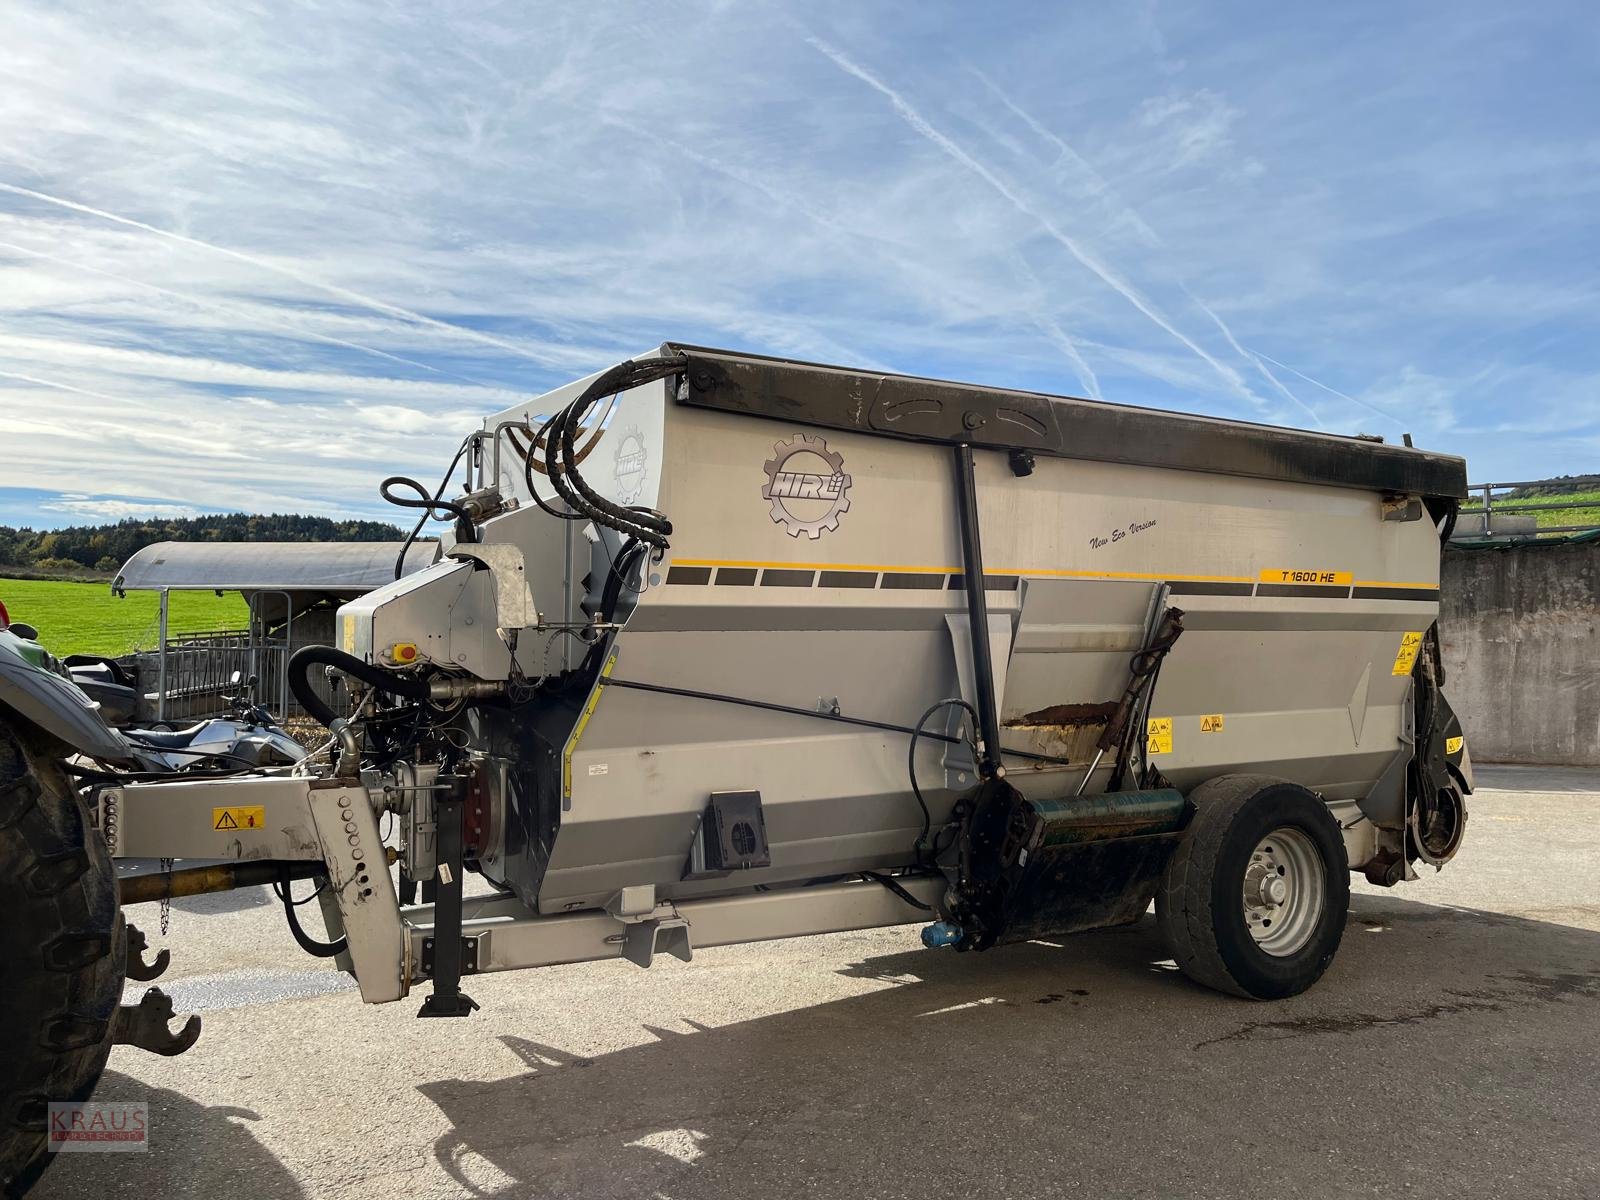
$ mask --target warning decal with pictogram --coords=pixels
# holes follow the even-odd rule
[[[261,829],[265,826],[265,813],[264,806],[231,806],[212,808],[212,828],[216,831],[227,831]]]

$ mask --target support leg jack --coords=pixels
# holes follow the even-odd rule
[[[480,1007],[459,988],[463,962],[462,918],[463,862],[463,812],[466,780],[456,777],[449,788],[436,794],[436,843],[438,867],[435,891],[433,946],[433,988],[418,1013],[418,1017],[463,1017]]]

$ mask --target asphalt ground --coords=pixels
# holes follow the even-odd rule
[[[1344,945],[1325,979],[1307,995],[1262,1005],[1202,991],[1174,970],[1150,916],[1134,927],[968,955],[922,950],[914,926],[696,952],[692,965],[667,959],[646,972],[620,961],[473,978],[468,989],[483,1009],[466,1020],[414,1020],[418,1000],[367,1008],[329,966],[299,954],[265,890],[176,902],[165,942],[148,906],[134,917],[175,959],[161,986],[206,1025],[197,1047],[174,1060],[117,1047],[97,1097],[150,1103],[148,1153],[65,1155],[33,1193],[37,1200],[101,1200],[105,1197],[650,1197],[689,1198],[1012,1196],[1161,1197],[1571,1197],[1600,1195],[1600,770],[1481,767],[1464,850],[1446,871],[1387,892],[1357,880]]]

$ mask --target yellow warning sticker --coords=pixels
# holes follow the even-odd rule
[[[599,678],[584,707],[565,747],[563,759],[563,798],[569,808],[572,795],[572,755],[598,703],[602,691],[613,670],[617,660],[617,654],[611,654],[602,668]]]
[[[1273,568],[1261,570],[1258,581],[1265,583],[1329,585],[1350,585],[1353,581],[1353,573],[1345,571],[1335,571]]]
[[[1453,755],[1458,753],[1464,748],[1464,736],[1455,736],[1446,739],[1446,750],[1448,755]]]
[[[354,616],[344,616],[342,626],[342,648],[347,653],[354,653],[356,649],[356,620]]]
[[[1224,714],[1211,714],[1200,716],[1200,732],[1205,733],[1215,733],[1224,731]]]
[[[212,828],[217,831],[230,831],[242,829],[263,829],[265,822],[264,806],[231,806],[212,808]]]
[[[1169,717],[1151,718],[1147,721],[1147,754],[1156,754],[1171,753],[1173,748],[1173,719]]]
[[[1409,675],[1413,668],[1422,643],[1423,633],[1419,631],[1409,631],[1404,633],[1392,669],[1392,675],[1397,676]]]

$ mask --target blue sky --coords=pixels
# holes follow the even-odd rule
[[[433,476],[478,417],[669,338],[1389,438],[1467,455],[1474,479],[1531,478],[1600,468],[1597,202],[1600,198],[1600,18],[1580,4],[690,4],[70,3],[0,0],[0,524],[59,524],[106,517],[232,509],[386,515],[376,482],[393,471]]]

